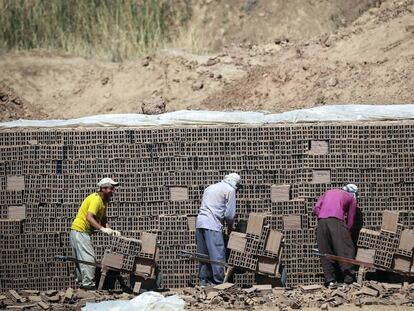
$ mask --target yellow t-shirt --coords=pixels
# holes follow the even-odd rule
[[[103,201],[101,197],[98,193],[92,193],[83,201],[74,220],[72,224],[71,229],[76,231],[81,232],[91,233],[94,228],[90,224],[86,219],[87,211],[94,215],[98,222],[101,222],[106,215],[106,206]]]

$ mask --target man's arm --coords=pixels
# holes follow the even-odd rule
[[[86,217],[86,219],[92,227],[93,226],[95,229],[99,230],[104,227],[96,220],[95,215],[88,211]]]
[[[235,217],[236,209],[236,195],[235,191],[232,191],[228,193],[227,198],[225,216],[225,218],[229,233],[232,231],[233,227],[233,222]]]
[[[317,216],[318,217],[322,206],[325,194],[323,194],[318,200],[315,205],[313,210],[313,214]]]
[[[355,198],[353,197],[351,202],[350,205],[348,212],[347,219],[347,226],[349,231],[351,231],[353,226],[357,210],[357,203]]]

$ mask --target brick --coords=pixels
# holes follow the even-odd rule
[[[122,254],[110,252],[106,252],[108,253],[105,253],[103,258],[102,261],[102,265],[103,265],[117,269],[121,269],[124,259],[124,255]]]
[[[26,217],[26,209],[24,205],[20,205],[22,206],[8,206],[8,219],[25,219]]]
[[[360,260],[359,261],[373,264],[375,259],[375,249],[370,249],[358,248],[357,254],[356,256],[356,260]]]
[[[246,238],[246,234],[238,232],[232,232],[230,235],[227,247],[229,249],[241,252],[244,252],[245,250],[247,240]]]
[[[313,170],[312,173],[312,183],[330,183],[331,181],[331,171],[329,170]]]
[[[393,269],[405,272],[410,272],[412,264],[412,258],[405,257],[403,256],[396,255],[394,256],[393,265]]]
[[[188,188],[186,187],[171,187],[170,190],[170,201],[187,201],[189,198],[188,192]]]
[[[144,275],[151,276],[153,272],[154,268],[154,261],[149,259],[147,259],[141,258],[137,260],[135,271],[138,275]]]
[[[269,252],[273,254],[279,254],[279,252],[282,240],[282,233],[278,231],[274,230],[270,230],[267,240],[265,244],[265,251]]]
[[[271,188],[271,202],[280,202],[289,201],[291,198],[291,186],[289,185],[272,185]]]
[[[404,250],[408,251],[412,251],[414,248],[414,230],[412,230],[406,229],[402,231],[400,239],[400,243],[398,248]]]
[[[302,229],[301,220],[301,215],[290,215],[286,216],[283,216],[283,229],[286,230],[298,230]]]
[[[141,289],[142,284],[143,283],[136,281],[134,285],[133,292],[135,294],[139,294]]]
[[[7,178],[7,185],[6,190],[11,191],[20,191],[25,190],[25,176],[23,175],[8,175]]]
[[[188,227],[189,231],[196,231],[196,224],[197,216],[193,215],[195,216],[187,216]]]
[[[384,211],[383,214],[381,229],[383,231],[389,232],[392,233],[396,233],[397,231],[398,226],[399,212],[395,211]]]
[[[141,250],[142,253],[151,254],[155,254],[156,250],[157,242],[157,234],[147,233],[149,232],[143,232],[141,238],[142,247]]]
[[[258,271],[263,273],[273,275],[271,276],[276,276],[278,272],[277,270],[278,268],[278,259],[274,258],[260,257],[258,257],[258,262],[257,269]]]
[[[250,213],[249,216],[246,232],[248,234],[250,234],[260,236],[262,231],[265,219],[266,216],[264,214]]]
[[[328,154],[329,152],[329,141],[323,140],[312,140],[310,143],[310,153],[313,154]]]

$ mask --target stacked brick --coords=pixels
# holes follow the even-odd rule
[[[361,261],[374,264],[379,267],[399,270],[405,272],[414,272],[413,260],[414,242],[414,230],[406,229],[399,221],[405,217],[397,211],[384,211],[383,214],[381,229],[378,231],[370,230],[365,228],[361,229],[358,240],[358,250],[356,258]]]
[[[323,281],[319,260],[311,254],[315,246],[315,219],[311,212],[315,201],[324,191],[353,181],[360,189],[359,206],[362,213],[358,217],[357,226],[376,231],[381,229],[383,210],[399,211],[403,229],[412,229],[414,222],[412,208],[414,201],[414,122],[363,122],[358,123],[337,123],[257,126],[202,126],[143,128],[34,129],[0,130],[0,289],[18,288],[47,289],[74,286],[73,266],[53,261],[55,254],[71,254],[69,243],[69,227],[82,200],[95,189],[96,181],[107,175],[122,183],[109,206],[108,215],[110,226],[131,238],[140,239],[143,231],[157,233],[160,244],[159,263],[164,275],[164,286],[169,287],[185,287],[197,273],[197,263],[183,263],[178,256],[180,249],[195,252],[195,219],[205,187],[222,179],[226,173],[236,171],[241,175],[244,187],[237,195],[237,222],[247,220],[250,213],[271,213],[267,221],[270,230],[282,231],[285,240],[282,261],[288,268],[288,285],[307,284]],[[98,261],[110,243],[106,236],[93,235]]]

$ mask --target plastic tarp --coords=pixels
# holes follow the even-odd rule
[[[184,311],[185,303],[183,300],[176,295],[165,297],[159,293],[155,292],[146,292],[130,300],[120,300],[104,301],[97,303],[87,303],[85,307],[82,308],[82,311]]]
[[[307,109],[295,110],[277,114],[273,114],[265,112],[239,111],[226,112],[218,111],[203,111],[185,110],[155,115],[133,114],[111,114],[91,116],[74,119],[62,120],[19,120],[0,123],[0,128],[33,127],[41,128],[48,127],[94,127],[117,126],[130,126],[134,127],[153,126],[192,125],[233,124],[257,124],[261,125],[265,124],[284,123],[338,121],[358,121],[393,120],[414,119],[414,104],[407,104],[405,105],[337,105],[323,106]]]

